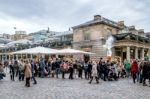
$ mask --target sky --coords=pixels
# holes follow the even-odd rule
[[[125,25],[129,26],[134,25],[136,26],[136,29],[144,29],[146,33],[150,31],[150,0],[0,0],[0,34],[5,33],[14,34],[15,31],[14,27],[16,27],[16,30],[22,30],[27,31],[27,33],[35,32],[39,30],[50,28],[50,30],[55,31],[66,31],[71,27],[75,26],[93,19],[94,14],[95,15],[99,15],[117,22],[117,21],[121,21],[123,20],[125,21]]]

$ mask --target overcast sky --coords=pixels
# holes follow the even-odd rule
[[[19,30],[24,30],[28,32],[28,33],[36,31],[43,29],[47,29],[47,27],[50,27],[50,30],[57,31],[64,31],[68,30],[68,28],[85,22],[90,20],[94,18],[92,17],[97,14],[115,21],[124,20],[127,26],[134,25],[139,29],[145,29],[145,33],[146,32],[150,31],[150,0],[0,0],[0,33],[8,33],[12,34],[14,31],[14,27],[18,28],[16,29]]]

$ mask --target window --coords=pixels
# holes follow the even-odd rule
[[[110,37],[112,34],[112,29],[108,28],[107,29],[107,33],[106,38],[107,40],[109,36]]]
[[[85,32],[84,35],[84,40],[90,40],[90,33],[89,32]]]
[[[90,40],[90,33],[88,28],[84,28],[83,31],[83,39],[86,40]]]
[[[107,29],[108,32],[107,32],[109,36],[112,35],[112,29],[108,28]]]

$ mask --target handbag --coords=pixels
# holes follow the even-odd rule
[[[46,69],[44,69],[44,74],[47,75],[48,73]]]

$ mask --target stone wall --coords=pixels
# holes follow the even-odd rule
[[[76,49],[87,51],[84,49],[92,49],[89,51],[97,54],[91,55],[91,59],[99,59],[101,57],[105,57],[107,54],[107,49],[102,46],[105,44],[105,43],[108,36],[109,35],[111,34],[109,33],[113,34],[117,34],[117,30],[118,31],[116,28],[108,26],[109,25],[100,24],[96,24],[94,25],[90,25],[85,27],[79,28],[77,28],[73,29],[73,48]],[[84,32],[86,32],[90,33],[90,40],[86,41],[84,39]]]

